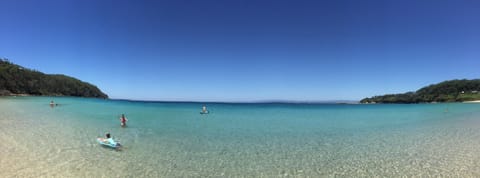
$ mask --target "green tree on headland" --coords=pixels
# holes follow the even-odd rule
[[[451,80],[442,82],[437,84],[433,84],[426,87],[420,89],[415,92],[411,92],[400,94],[391,94],[361,99],[360,103],[416,103],[439,102],[460,102],[467,101],[480,100],[480,79],[476,79],[472,80],[462,79],[464,80]]]
[[[21,66],[12,63],[5,59],[0,59],[0,95],[22,94],[56,96],[72,96],[85,97],[108,98],[108,96],[95,86],[93,85],[68,76],[57,74],[45,74],[35,70],[27,69]]]

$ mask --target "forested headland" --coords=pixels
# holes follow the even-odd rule
[[[430,85],[422,88],[414,92],[410,92],[399,94],[390,94],[365,98],[360,101],[360,103],[419,103],[442,102],[460,102],[469,101],[480,100],[480,79],[476,79],[472,80],[463,79],[461,80],[452,80],[446,81],[439,83]]]
[[[44,96],[69,96],[86,97],[107,98],[109,97],[97,87],[89,83],[79,80],[75,78],[60,74],[45,74],[36,70],[28,69],[10,62],[6,59],[0,58],[0,95],[6,96],[20,94]]]

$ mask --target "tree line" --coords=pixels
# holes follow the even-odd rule
[[[410,92],[399,94],[390,94],[365,98],[360,101],[360,103],[418,103],[441,102],[460,102],[467,101],[480,100],[480,79],[476,79],[472,80],[463,79],[461,80],[450,80],[442,82],[437,84],[433,84],[422,88],[414,92]]]
[[[95,86],[91,84],[81,81],[75,78],[59,74],[47,74],[34,70],[28,69],[10,62],[6,59],[0,59],[0,95],[22,94],[56,96],[72,96],[85,97],[108,98],[108,96]]]

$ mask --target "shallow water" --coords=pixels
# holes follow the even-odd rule
[[[2,97],[0,103],[0,177],[195,177],[398,177],[403,176],[424,177],[435,176],[480,177],[480,104],[460,104],[372,105],[296,104],[207,104],[211,114],[199,115],[202,103],[153,103],[58,97]],[[96,143],[95,138],[103,135],[108,131],[125,146],[121,152],[105,148]],[[121,128],[118,118],[121,113],[125,113],[129,120],[127,128]],[[59,105],[51,109],[48,104],[53,98]]]

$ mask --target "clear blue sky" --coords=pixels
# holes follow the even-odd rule
[[[47,73],[61,73],[95,84],[112,98],[164,100],[246,101],[259,100],[356,100],[368,96],[409,91],[413,91],[423,86],[449,79],[480,78],[480,1],[444,0],[369,0],[287,1],[277,0],[267,1],[255,0],[215,1],[203,0],[137,1],[107,0],[42,0],[2,0],[0,4],[0,57],[5,57],[18,64]]]

